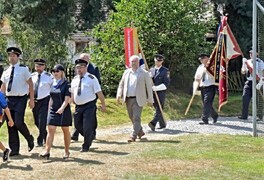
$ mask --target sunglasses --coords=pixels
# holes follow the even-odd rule
[[[61,70],[52,70],[52,73],[57,73]]]

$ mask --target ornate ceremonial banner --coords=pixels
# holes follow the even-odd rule
[[[125,53],[125,62],[126,68],[130,68],[129,59],[132,55],[139,55],[139,45],[138,40],[137,29],[135,28],[124,28],[124,37]]]

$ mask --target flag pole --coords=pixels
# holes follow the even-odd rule
[[[187,108],[185,112],[185,114],[186,116],[188,112],[192,103],[195,96],[195,94],[193,94],[191,98]]]
[[[166,125],[166,122],[163,111],[160,101],[158,95],[156,91],[153,91],[157,101],[158,105],[159,108],[163,119]],[[149,68],[147,62],[145,58],[144,51],[143,53],[142,47],[138,39],[138,42],[139,48],[142,54],[142,58],[143,58],[146,70],[149,71]],[[153,79],[151,78],[152,85],[154,85]]]

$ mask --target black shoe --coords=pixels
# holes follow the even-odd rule
[[[89,150],[90,149],[85,149],[83,148],[79,151],[82,152],[88,152]]]
[[[218,115],[214,118],[213,119],[213,123],[217,123],[218,118],[219,116]]]
[[[167,127],[165,126],[161,126],[161,127],[156,128],[158,129],[163,129]]]
[[[9,156],[16,156],[20,155],[19,152],[14,152],[12,150]]]
[[[148,124],[148,125],[152,131],[155,131],[155,127],[151,122],[149,123]]]
[[[32,151],[34,147],[34,138],[31,134],[31,139],[32,140],[28,141],[28,152]]]
[[[45,146],[41,143],[39,143],[35,146],[38,147],[42,147]]]
[[[40,154],[39,157],[46,158],[48,160],[49,160],[50,154],[51,153],[43,153],[45,154]]]
[[[77,137],[71,137],[72,142],[73,141],[76,141],[77,143],[78,139]]]
[[[241,116],[238,116],[238,119],[245,120],[246,120],[248,119]]]
[[[10,149],[6,148],[6,149],[3,154],[3,162],[5,162],[9,160],[9,158],[11,151]]]
[[[208,121],[206,121],[202,120],[204,121],[198,123],[201,125],[204,125],[209,124]]]

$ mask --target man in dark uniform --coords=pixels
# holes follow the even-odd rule
[[[34,108],[34,94],[32,78],[30,73],[28,67],[24,66],[19,63],[19,57],[21,53],[21,49],[14,47],[10,47],[7,49],[8,57],[10,65],[7,70],[4,71],[1,78],[2,83],[1,90],[6,95],[8,104],[12,117],[14,121],[14,127],[8,127],[9,145],[12,150],[11,155],[19,155],[20,144],[18,131],[24,136],[28,143],[28,151],[30,152],[34,147],[34,138],[30,133],[24,121],[25,111],[27,102],[28,92],[30,97],[29,104],[30,108]]]
[[[32,79],[34,88],[34,92],[35,106],[32,110],[35,122],[35,124],[37,127],[39,131],[39,135],[37,139],[37,145],[41,148],[46,141],[47,133],[46,127],[47,123],[47,119],[48,109],[50,97],[50,92],[53,80],[51,74],[45,71],[45,66],[46,60],[42,59],[34,59],[35,67],[36,72],[32,73]]]
[[[80,59],[84,60],[88,62],[87,69],[88,72],[96,77],[99,82],[99,84],[101,84],[100,73],[98,67],[94,64],[90,62],[90,55],[87,53],[83,53],[80,55]],[[77,128],[74,128],[71,138],[71,140],[76,141],[78,141],[79,133],[76,129]],[[94,132],[94,139],[96,139],[96,134],[97,122],[97,118],[96,120],[96,124]]]
[[[154,85],[152,88],[154,92],[155,90],[157,94],[159,99],[160,104],[162,109],[164,108],[165,99],[166,95],[166,91],[170,83],[169,72],[169,70],[162,65],[164,58],[161,54],[157,54],[154,56],[155,66],[155,67],[150,69],[150,76],[151,76],[153,80]],[[154,105],[155,111],[154,116],[152,121],[148,124],[152,131],[155,131],[155,128],[158,121],[161,129],[166,127],[166,123],[162,115],[162,113],[157,100],[155,93],[153,93],[154,97]]]
[[[104,96],[101,90],[100,84],[95,76],[87,72],[87,61],[81,59],[77,59],[75,63],[78,75],[74,77],[71,83],[71,91],[74,103],[76,104],[74,116],[74,123],[76,128],[84,137],[84,142],[80,151],[81,152],[88,152],[94,138],[94,131],[96,124],[96,108],[97,110],[96,103],[97,97],[98,97],[102,105],[101,109],[104,113],[106,109]]]

